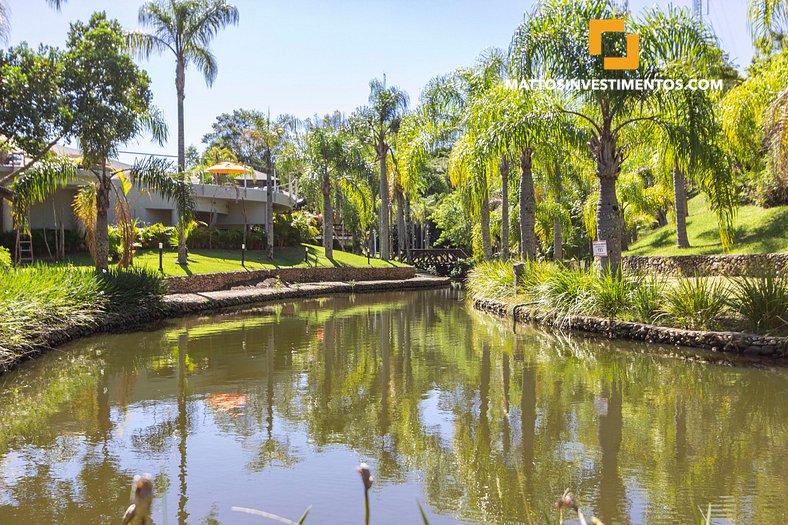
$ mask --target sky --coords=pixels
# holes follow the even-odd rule
[[[386,75],[388,83],[406,90],[415,106],[422,88],[430,78],[473,63],[481,52],[491,47],[507,48],[517,24],[532,7],[531,0],[239,0],[233,1],[240,11],[240,23],[221,32],[210,46],[220,65],[217,80],[210,89],[195,68],[187,70],[185,107],[186,143],[203,149],[202,138],[219,114],[240,108],[270,111],[272,116],[287,113],[302,118],[338,111],[348,114],[367,102],[369,79]],[[34,47],[41,43],[64,48],[70,21],[88,19],[93,11],[103,10],[129,30],[142,29],[136,19],[141,0],[68,0],[59,13],[42,0],[7,0],[11,13],[10,46],[25,41]],[[704,14],[736,66],[742,69],[748,65],[753,53],[747,22],[747,0],[703,0]],[[177,151],[177,117],[174,79],[175,61],[169,54],[138,62],[151,76],[155,105],[162,111],[169,126],[169,141],[163,147],[144,139],[126,146],[125,151],[175,155]],[[653,5],[665,7],[669,1],[629,0],[630,10],[634,13]],[[672,4],[690,7],[692,0],[674,0]],[[120,160],[128,161],[134,156],[125,153]]]

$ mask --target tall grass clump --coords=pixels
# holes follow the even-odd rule
[[[663,314],[670,322],[684,328],[695,329],[705,329],[712,328],[717,320],[724,311],[727,305],[727,290],[725,286],[707,279],[699,278],[681,278],[675,286],[669,287],[665,294]]]
[[[507,300],[514,297],[514,271],[511,262],[498,260],[482,262],[474,266],[470,272],[466,281],[467,290],[470,297],[475,300],[488,298],[489,299],[493,298],[501,300]]]
[[[591,280],[588,307],[594,313],[612,319],[619,317],[622,313],[630,310],[633,305],[633,296],[638,284],[632,279],[627,277],[621,272],[603,272],[603,274]]]
[[[5,365],[7,361],[17,359],[13,349],[26,349],[41,343],[52,330],[90,325],[104,308],[106,300],[99,283],[92,271],[67,267],[33,267],[14,271],[6,270],[0,271],[0,364]]]
[[[111,269],[105,273],[98,274],[97,278],[103,292],[107,299],[107,307],[108,311],[115,313],[136,309],[155,310],[161,308],[162,300],[167,291],[165,279],[156,271],[145,267],[132,267],[125,269]]]
[[[10,268],[12,265],[12,261],[11,257],[10,252],[7,248],[0,246],[0,270],[4,270]]]
[[[732,287],[730,301],[730,306],[743,317],[751,329],[759,332],[784,331],[788,328],[788,278],[771,273],[755,278],[746,277],[735,279]]]
[[[566,267],[559,267],[548,276],[540,288],[540,293],[547,308],[559,315],[568,316],[584,315],[589,312],[592,303],[591,291],[595,277],[591,272],[586,270]]]
[[[649,277],[638,282],[632,294],[632,311],[634,316],[637,321],[647,323],[653,323],[657,321],[663,309],[663,298],[667,285],[665,278]]]

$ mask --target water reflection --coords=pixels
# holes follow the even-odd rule
[[[363,514],[362,488],[354,467],[361,460],[371,463],[377,479],[372,495],[373,523],[420,523],[416,499],[423,501],[432,523],[526,523],[529,511],[539,516],[569,486],[582,504],[608,524],[695,522],[695,508],[712,504],[716,523],[781,523],[787,516],[780,498],[788,482],[788,372],[712,366],[654,357],[648,346],[585,340],[529,330],[512,337],[510,324],[468,310],[455,291],[445,290],[317,299],[173,322],[148,332],[89,338],[0,377],[0,523],[29,524],[116,523],[126,506],[132,474],[151,471],[158,487],[153,516],[158,524],[255,523],[230,511],[231,505],[248,506],[296,518],[309,503],[315,523],[359,523]]]

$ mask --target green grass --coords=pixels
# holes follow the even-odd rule
[[[164,275],[172,276],[275,268],[306,267],[304,247],[275,248],[273,261],[269,260],[263,251],[258,250],[245,252],[245,265],[241,266],[241,250],[190,250],[188,266],[177,265],[177,252],[173,249],[165,250],[163,258]],[[309,250],[309,266],[332,267],[380,267],[405,266],[402,263],[371,258],[368,263],[365,257],[334,249],[334,259],[326,258],[322,247],[311,245],[305,245]],[[145,267],[158,270],[159,260],[157,250],[140,250],[134,255],[134,267]],[[68,257],[67,262],[77,266],[93,266],[93,261],[87,253]]]
[[[689,215],[687,222],[688,235],[691,247],[687,249],[676,248],[675,224],[670,224],[649,232],[642,233],[641,238],[630,246],[630,250],[624,255],[707,255],[723,253],[716,216],[709,208],[704,196],[700,195],[688,200]],[[761,253],[779,253],[788,252],[788,206],[784,206],[765,209],[757,206],[749,205],[740,207],[735,218],[735,241],[731,253],[738,254]]]

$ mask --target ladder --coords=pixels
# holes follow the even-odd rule
[[[17,264],[30,264],[34,263],[32,236],[28,233],[17,230],[15,260]]]

